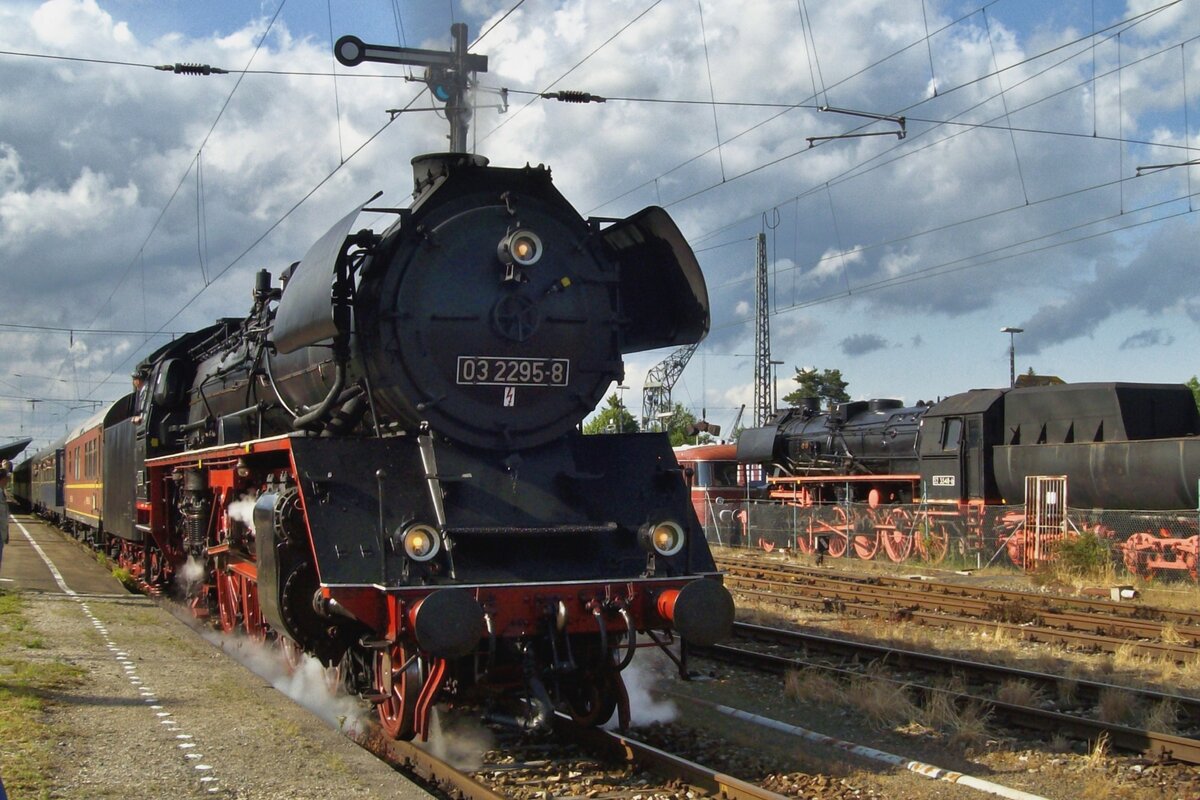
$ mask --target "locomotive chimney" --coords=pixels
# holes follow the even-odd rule
[[[418,198],[432,187],[437,185],[457,168],[470,167],[486,167],[490,160],[483,156],[464,153],[432,153],[414,157],[411,162],[413,168],[414,186],[413,197]]]

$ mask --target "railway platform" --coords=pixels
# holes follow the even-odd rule
[[[246,653],[244,642],[203,637],[150,598],[129,593],[93,555],[56,529],[25,516],[15,514],[0,573],[0,592],[13,596],[0,617],[0,681],[8,692],[40,697],[41,705],[0,704],[0,715],[30,717],[6,720],[9,729],[30,731],[18,741],[0,741],[0,775],[9,797],[49,796],[71,800],[135,797],[166,800],[206,797],[270,800],[277,798],[427,798],[425,790],[358,746],[336,728],[353,724],[353,702],[348,698],[329,698],[319,680],[306,681],[302,669],[290,674],[273,666],[270,651]],[[60,675],[47,690],[37,675]],[[254,672],[238,661],[254,663]]]

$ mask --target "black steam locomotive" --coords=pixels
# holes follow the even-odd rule
[[[358,207],[336,224],[286,275],[281,292],[260,272],[253,313],[168,345],[143,365],[147,379],[136,447],[146,451],[144,539],[148,558],[203,563],[223,626],[260,634],[264,626],[342,670],[353,689],[377,698],[381,717],[395,736],[423,735],[432,702],[517,693],[539,724],[565,704],[578,718],[602,723],[624,697],[619,671],[631,659],[640,632],[676,630],[684,640],[706,643],[724,636],[732,620],[732,601],[720,583],[665,437],[654,435],[584,437],[576,428],[623,372],[623,354],[698,340],[708,326],[707,294],[693,255],[665,212],[653,208],[607,227],[580,218],[541,168],[499,169],[476,157],[454,154],[415,159],[416,200],[386,232],[352,231]],[[233,511],[243,499],[253,500],[252,525]]]
[[[775,464],[783,474],[806,478],[815,502],[841,500],[867,502],[873,490],[877,501],[911,503],[916,495],[932,502],[1007,504],[1024,502],[1026,476],[1066,476],[1071,505],[1082,508],[1133,509],[1196,509],[1200,464],[1200,415],[1189,387],[1171,384],[1083,383],[967,391],[932,404],[907,407],[895,399],[842,403],[823,414],[812,404],[781,412],[768,426],[744,431],[738,442],[738,459],[743,462]]]
[[[546,167],[494,168],[484,158],[459,152],[414,158],[415,196],[409,208],[354,207],[274,283],[267,272],[258,272],[251,313],[176,339],[138,365],[135,395],[99,422],[104,460],[103,534],[121,560],[146,583],[186,585],[194,613],[259,639],[276,639],[292,657],[305,650],[336,670],[345,686],[375,703],[383,726],[395,737],[425,736],[434,703],[481,703],[527,727],[545,726],[556,707],[591,725],[630,716],[621,673],[640,647],[661,647],[684,668],[685,642],[710,643],[728,634],[734,605],[717,572],[665,435],[583,436],[578,426],[622,373],[624,354],[700,341],[710,325],[707,290],[693,253],[666,212],[652,207],[625,219],[584,219],[556,190]],[[364,209],[395,218],[384,231],[355,228]],[[361,42],[342,40],[338,57],[361,55]],[[465,30],[456,25],[459,69],[466,63]],[[457,74],[456,96],[461,101],[466,76]]]

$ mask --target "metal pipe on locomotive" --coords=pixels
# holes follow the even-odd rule
[[[496,168],[479,156],[456,152],[414,158],[414,200],[408,208],[354,207],[281,276],[281,287],[259,271],[249,316],[220,322],[161,347],[138,367],[144,383],[114,438],[130,442],[137,504],[127,527],[114,523],[124,556],[144,579],[193,581],[189,598],[197,615],[213,614],[221,627],[311,653],[340,672],[344,685],[375,702],[384,727],[396,737],[426,736],[434,703],[483,703],[529,727],[544,726],[556,707],[591,725],[630,713],[620,673],[639,647],[662,647],[685,669],[686,642],[710,643],[726,636],[733,619],[733,601],[719,578],[665,435],[582,436],[578,425],[622,375],[624,354],[699,341],[710,323],[706,288],[694,255],[666,211],[651,207],[625,219],[583,219],[555,188],[546,167]],[[449,82],[460,106],[469,71],[486,69],[486,58],[465,53],[465,27],[455,26],[456,49],[435,77]],[[344,39],[336,47],[346,64],[398,51]],[[364,209],[395,218],[383,231],[355,228]]]

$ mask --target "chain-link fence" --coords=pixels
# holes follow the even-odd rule
[[[937,564],[975,569],[992,564],[1032,569],[1066,556],[1063,548],[1086,537],[1098,558],[1110,560],[1117,574],[1146,578],[1197,581],[1197,557],[1200,546],[1200,515],[1195,511],[1117,511],[1068,509],[1065,520],[1052,531],[1037,528],[1027,516],[1025,506],[996,506],[923,503],[873,506],[863,503],[827,504],[801,506],[765,501],[748,501],[716,505],[706,515],[705,533],[710,544],[816,555],[820,558],[842,558]]]

